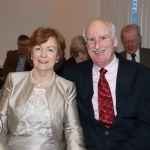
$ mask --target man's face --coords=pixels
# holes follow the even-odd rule
[[[86,30],[87,42],[87,46],[88,52],[95,65],[101,68],[103,68],[110,64],[114,57],[114,52],[118,42],[117,43],[117,39],[112,37],[110,24],[108,22],[100,21],[102,20],[97,20],[92,22],[87,26]]]
[[[25,50],[27,46],[28,40],[23,41],[19,40],[18,41],[17,45],[18,43],[18,53],[23,56],[24,56]]]
[[[132,54],[136,52],[140,46],[141,40],[142,38],[138,36],[137,31],[135,30],[131,30],[127,32],[124,32],[122,35],[122,43],[126,52],[129,54]]]

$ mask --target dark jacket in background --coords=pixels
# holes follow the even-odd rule
[[[144,48],[139,48],[140,58],[140,63],[144,65],[145,65],[145,66],[150,68],[150,49]],[[127,59],[126,56],[127,55],[126,51],[122,51],[124,52],[120,52],[119,54],[126,59]]]
[[[16,72],[16,70],[18,63],[19,57],[18,50],[10,50],[8,51],[7,52],[5,62],[4,62],[2,71],[3,75],[3,83],[4,85],[7,76],[9,72]],[[28,62],[26,60],[24,71],[30,71],[32,68]]]

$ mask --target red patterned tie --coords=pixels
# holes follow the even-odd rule
[[[98,100],[99,116],[99,121],[102,123],[108,128],[110,127],[114,119],[114,111],[112,98],[109,86],[107,81],[105,77],[105,73],[108,71],[103,68],[101,69],[100,70],[100,78],[98,84]]]

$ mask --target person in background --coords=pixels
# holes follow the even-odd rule
[[[140,27],[138,25],[134,24],[130,24],[125,26],[121,29],[121,40],[124,47],[124,50],[126,51],[121,52],[120,55],[129,60],[133,61],[138,62],[150,68],[150,49],[145,48],[141,48],[142,37],[140,33]]]
[[[64,73],[64,77],[69,80],[76,84],[77,94],[77,101],[79,116],[85,139],[85,145],[86,150],[150,150],[150,141],[149,143],[150,136],[150,93],[150,69],[139,63],[133,62],[125,59],[118,54],[115,50],[117,46],[118,42],[116,36],[116,31],[114,26],[111,22],[104,19],[94,19],[86,27],[83,35],[86,41],[88,52],[91,57],[91,59],[66,68]]]
[[[40,150],[85,150],[84,145],[84,139],[78,116],[77,108],[76,103],[76,88],[74,83],[63,78],[55,74],[54,69],[60,66],[64,57],[63,52],[61,45],[64,44],[59,32],[54,29],[42,27],[35,30],[30,38],[30,41],[28,45],[28,52],[27,57],[33,68],[31,71],[10,73],[7,77],[2,95],[0,102],[0,150],[34,150],[32,149]]]
[[[26,71],[30,71],[32,68],[26,59],[25,53],[26,51],[27,45],[29,41],[29,37],[25,35],[20,35],[18,38],[17,42],[18,48],[18,50],[11,50],[7,51],[6,58],[4,62],[2,70],[3,76],[3,83],[4,85],[7,76],[9,72],[15,72]]]
[[[82,62],[89,59],[90,58],[88,52],[87,53],[86,43],[82,35],[78,35],[76,36],[71,40],[70,49],[70,55],[73,57],[71,57],[66,61],[65,66],[65,67],[70,65]]]

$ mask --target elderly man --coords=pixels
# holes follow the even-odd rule
[[[117,45],[117,40],[115,32],[115,28],[113,24],[107,20],[99,19],[95,19],[90,22],[87,26],[85,30],[84,35],[89,55],[91,56],[91,59],[81,63],[70,66],[65,69],[64,77],[69,80],[73,81],[76,85],[77,91],[77,100],[79,115],[85,138],[86,148],[88,150],[123,150],[127,149],[132,150],[141,150],[150,149],[150,117],[149,113],[150,107],[150,69],[144,66],[139,63],[132,62],[127,60],[123,58],[117,53],[115,53],[115,48]]]
[[[140,63],[150,68],[150,49],[142,48],[140,47],[142,39],[142,37],[140,33],[140,27],[138,25],[134,24],[130,24],[125,26],[124,26],[121,31],[121,40],[124,47],[125,51],[121,52],[120,55],[129,60],[135,61]]]
[[[9,72],[13,72],[26,71],[30,71],[32,68],[28,62],[26,60],[25,53],[26,47],[27,49],[27,44],[29,41],[29,37],[25,35],[20,35],[18,38],[17,42],[18,48],[18,50],[11,50],[7,51],[5,62],[4,62],[2,71],[3,73],[3,83],[4,85],[7,76]]]

